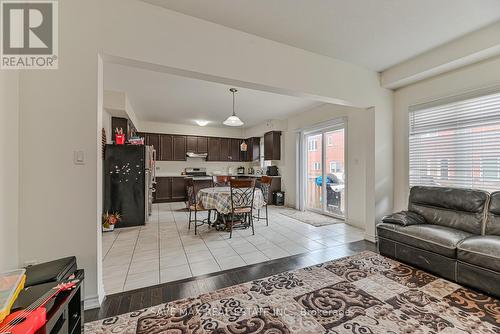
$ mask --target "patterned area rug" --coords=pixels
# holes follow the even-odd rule
[[[335,224],[340,223],[344,223],[344,221],[339,219],[316,213],[308,211],[289,210],[285,210],[280,212],[281,214],[286,216],[297,220],[310,225],[317,227]]]
[[[478,293],[411,267],[370,252],[364,252],[353,256],[294,271],[284,273],[204,294],[194,298],[185,299],[111,318],[86,324],[85,333],[221,333],[230,334],[257,333],[280,334],[290,333],[311,334],[326,333],[330,334],[339,333],[417,333],[500,333],[500,301]]]

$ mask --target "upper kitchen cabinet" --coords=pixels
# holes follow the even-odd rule
[[[208,139],[207,137],[187,136],[186,141],[187,152],[198,153],[196,154],[208,153]]]
[[[220,138],[220,148],[219,161],[227,161],[229,160],[230,152],[230,139],[228,138]]]
[[[207,161],[219,161],[220,159],[220,138],[210,137],[208,139],[208,148],[207,153],[208,151]]]
[[[258,161],[260,157],[260,138],[258,137],[252,137],[245,140],[245,141],[247,145],[247,151],[241,153],[245,153],[241,156],[243,156],[242,160],[250,162],[254,161]]]
[[[157,152],[157,154],[158,160],[165,161],[172,161],[173,159],[173,137],[174,136],[170,135],[161,134],[160,136],[159,134],[160,144],[160,152]]]
[[[187,141],[186,136],[173,135],[173,160],[176,161],[185,161],[186,159],[187,145]]]
[[[197,137],[193,136],[187,136],[186,141],[187,152],[189,152],[198,153]]]
[[[281,160],[281,131],[271,131],[264,134],[264,160]]]
[[[144,137],[145,145],[151,146],[155,149],[157,158],[161,157],[160,139],[160,135],[156,134],[149,133],[145,133],[141,135],[145,136]]]
[[[197,137],[197,153],[208,153],[208,138],[206,137]]]
[[[242,140],[240,139],[230,139],[230,153],[228,159],[230,161],[240,161],[240,147]]]

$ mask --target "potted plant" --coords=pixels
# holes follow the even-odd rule
[[[116,224],[117,224],[122,220],[121,215],[117,212],[112,213],[106,212],[103,216],[103,220],[102,224],[103,230],[104,232],[113,231]]]

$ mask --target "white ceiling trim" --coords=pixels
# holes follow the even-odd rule
[[[393,89],[397,89],[417,82],[426,79],[469,65],[500,55],[500,22],[498,22],[475,32],[473,32],[453,41],[427,52],[410,60],[393,67],[381,73],[381,83],[384,88]]]

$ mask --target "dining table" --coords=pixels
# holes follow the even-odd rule
[[[230,187],[210,187],[200,189],[197,194],[197,202],[202,205],[204,209],[211,210],[216,210],[218,213],[226,215],[232,212],[231,203],[231,191]],[[255,188],[254,193],[253,208],[257,210],[261,209],[265,204],[264,196],[260,188]]]

